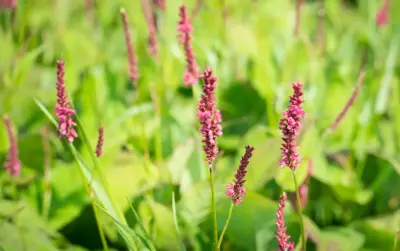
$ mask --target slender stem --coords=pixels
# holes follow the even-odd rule
[[[94,197],[92,200],[92,206],[94,214],[97,224],[103,248],[104,251],[108,251],[109,250],[105,235],[103,227],[101,226],[99,214],[98,209],[96,206],[94,202]]]
[[[21,240],[22,250],[25,251],[27,250],[27,247],[23,230],[21,227],[18,221],[16,218],[20,216],[16,213],[13,220],[18,223],[15,225],[17,225],[18,233]],[[14,200],[15,200],[17,205],[18,206],[19,196],[18,193],[17,182],[16,177],[12,177],[12,181],[13,193],[12,195]],[[17,212],[18,212],[18,207],[17,208],[16,211]]]
[[[224,235],[225,233],[231,218],[232,212],[234,207],[234,203],[232,202],[230,206],[229,213],[228,212],[228,217],[225,224],[219,239],[218,244],[218,250],[220,250],[220,249]]]
[[[397,232],[395,235],[393,247],[393,251],[396,251],[397,249],[398,240],[400,235],[400,232]]]
[[[209,177],[211,193],[211,208],[213,216],[213,249],[216,250],[217,250],[218,235],[217,223],[216,208],[215,193],[214,186],[214,181],[212,165],[210,165],[209,168]]]
[[[50,210],[52,193],[51,188],[51,149],[48,138],[48,132],[46,127],[45,126],[42,130],[42,141],[44,153],[44,165],[43,192],[43,199],[42,214],[45,219],[48,219],[48,215]]]
[[[295,171],[292,171],[293,178],[296,192],[296,196],[298,207],[298,211],[299,221],[301,229],[301,237],[302,247],[302,251],[306,251],[305,230],[304,232],[303,214],[302,209],[299,192],[299,188],[295,174]]]

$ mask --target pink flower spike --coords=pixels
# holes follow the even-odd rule
[[[305,112],[301,105],[303,102],[302,98],[303,94],[302,90],[303,86],[301,82],[297,82],[292,85],[294,93],[290,98],[290,104],[287,110],[283,113],[283,117],[280,122],[280,128],[282,132],[282,141],[280,166],[282,167],[287,166],[295,171],[300,161],[300,156],[297,150],[296,137],[299,133],[302,124],[302,120],[305,116]]]
[[[235,205],[240,205],[243,201],[243,197],[246,193],[246,189],[243,186],[246,180],[244,180],[246,173],[247,175],[247,171],[246,169],[249,163],[249,161],[252,156],[255,147],[247,146],[245,147],[246,151],[241,160],[240,165],[235,175],[235,179],[233,183],[228,183],[226,189],[226,195],[232,199],[233,203],[237,204]]]
[[[64,62],[61,60],[57,60],[57,81],[56,85],[57,91],[57,103],[55,109],[55,113],[59,120],[57,129],[60,133],[60,137],[64,137],[71,143],[78,137],[77,133],[75,129],[76,124],[72,118],[75,113],[75,110],[71,108],[69,103],[67,99],[68,99],[64,82]]]
[[[199,102],[197,115],[201,124],[200,131],[203,137],[203,149],[206,155],[206,162],[210,165],[215,158],[218,152],[218,149],[216,139],[222,135],[222,128],[220,124],[222,121],[221,112],[216,108],[215,97],[215,92],[217,77],[213,76],[211,68],[207,68],[204,73],[199,77],[204,79],[204,86],[202,87],[203,93]]]
[[[8,136],[9,140],[9,145],[10,145],[8,153],[6,162],[4,163],[4,167],[9,174],[13,176],[18,176],[20,173],[21,165],[20,161],[18,157],[18,147],[17,138],[13,129],[11,120],[8,116],[4,116],[4,122],[6,126]]]
[[[151,6],[149,2],[149,0],[142,0],[142,6],[148,28],[148,34],[149,32],[148,41],[148,49],[151,55],[155,58],[157,57],[158,53],[158,48],[157,39],[156,28],[154,20],[155,20],[153,14],[151,10]]]
[[[8,9],[15,9],[17,6],[17,0],[0,0],[0,7],[2,7]]]
[[[279,247],[278,246],[278,251],[294,251],[294,243],[289,241],[290,237],[287,233],[285,225],[284,216],[284,212],[285,204],[287,197],[286,193],[285,192],[281,195],[280,199],[277,212],[276,215],[276,237],[278,241]]]
[[[376,24],[378,27],[382,27],[388,24],[389,18],[389,14],[390,0],[384,0],[384,2],[380,9],[379,10],[376,15]]]
[[[104,129],[102,123],[101,123],[99,128],[98,131],[98,140],[96,148],[96,156],[98,157],[102,156],[103,152],[102,149],[104,142]]]
[[[137,64],[137,61],[131,38],[131,34],[130,32],[128,20],[125,9],[122,8],[120,11],[123,24],[124,28],[125,42],[127,47],[129,64],[129,77],[132,83],[136,83],[139,77],[139,72]]]
[[[191,44],[193,28],[187,14],[186,7],[185,5],[181,5],[179,11],[180,19],[178,27],[180,42],[183,46],[185,54],[187,64],[186,65],[186,69],[184,75],[184,82],[185,86],[190,86],[197,83],[199,73],[199,69],[195,60],[195,55]]]

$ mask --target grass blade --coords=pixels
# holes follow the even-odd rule
[[[140,228],[143,232],[144,234],[144,238],[148,245],[150,249],[155,251],[156,250],[152,240],[150,236],[147,232],[138,214],[134,208],[128,198],[128,203],[130,206],[132,212],[134,216],[137,221]]]
[[[80,156],[79,156],[77,151],[73,144],[68,144],[71,151],[79,168],[81,174],[89,191],[92,190],[101,203],[103,204],[109,214],[113,216],[113,218],[117,219],[121,222],[125,223],[126,221],[124,217],[121,217],[121,213],[117,210],[109,196],[106,191],[93,175],[93,174],[85,164]],[[41,102],[35,99],[35,101],[38,106],[55,126],[57,126],[57,122],[51,114]],[[131,240],[127,241],[127,245],[135,250],[137,250],[136,246],[134,245],[134,241],[131,237]],[[121,231],[119,224],[115,224],[119,232]]]
[[[375,110],[377,114],[381,114],[385,112],[386,111],[388,102],[390,98],[389,96],[390,94],[390,85],[392,81],[395,68],[398,57],[397,55],[398,53],[398,49],[400,40],[400,36],[397,32],[397,34],[392,40],[386,63],[385,69],[385,73],[381,82],[375,108]]]
[[[178,237],[178,238],[180,242],[180,250],[185,251],[186,251],[186,248],[181,238],[180,230],[179,227],[177,217],[177,213],[176,206],[175,195],[173,191],[172,194],[172,204],[173,218],[175,227]]]

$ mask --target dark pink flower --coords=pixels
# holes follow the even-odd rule
[[[388,24],[389,14],[390,0],[384,0],[383,4],[379,10],[376,15],[376,25],[379,27],[381,27],[387,24]]]
[[[233,203],[237,205],[241,204],[243,201],[243,197],[246,193],[246,189],[243,186],[246,180],[244,180],[246,173],[247,175],[247,171],[246,169],[249,163],[249,161],[252,156],[255,147],[247,146],[245,147],[246,151],[241,160],[240,165],[235,175],[235,179],[233,183],[228,183],[227,185],[226,194],[227,196],[232,198]]]
[[[101,123],[98,130],[98,139],[96,149],[96,156],[99,157],[103,154],[102,149],[104,142],[104,129],[102,123]]]
[[[148,28],[149,35],[148,38],[148,49],[151,55],[156,58],[158,54],[158,46],[157,41],[156,26],[154,20],[153,14],[151,10],[151,6],[149,2],[149,0],[142,0],[142,6]]]
[[[123,24],[124,28],[125,40],[127,48],[128,53],[129,67],[129,77],[133,84],[139,77],[139,69],[138,71],[136,56],[133,47],[133,43],[132,43],[128,20],[125,9],[121,9],[120,11]]]
[[[290,104],[287,110],[283,113],[283,117],[280,122],[280,128],[282,132],[282,137],[283,143],[281,149],[281,155],[280,166],[282,167],[287,166],[293,170],[296,169],[300,161],[300,156],[298,152],[297,153],[296,137],[299,133],[302,124],[302,120],[305,116],[305,112],[301,105],[303,102],[302,98],[303,94],[302,90],[303,86],[301,82],[297,82],[292,85],[294,92],[290,99]]]
[[[285,225],[284,216],[284,212],[285,204],[287,197],[286,193],[285,192],[281,195],[280,199],[276,216],[276,237],[278,241],[279,247],[278,246],[278,251],[294,251],[294,243],[289,241],[290,237],[287,233]]]
[[[213,76],[211,68],[207,68],[204,73],[199,77],[204,79],[203,93],[201,97],[200,101],[198,105],[198,110],[197,114],[201,125],[200,130],[203,137],[203,149],[206,154],[206,159],[207,163],[211,165],[218,152],[218,146],[217,148],[216,138],[222,135],[222,128],[220,124],[222,121],[221,112],[216,108],[215,97],[215,92],[217,77]]]
[[[9,140],[9,145],[10,145],[8,153],[6,162],[4,163],[4,167],[9,174],[13,176],[18,176],[20,173],[21,164],[18,157],[18,147],[17,138],[13,129],[11,120],[8,116],[4,116],[4,122],[6,126],[8,136]]]
[[[2,7],[8,9],[13,9],[17,7],[17,0],[0,0],[0,7]]]
[[[187,14],[186,8],[185,4],[180,7],[180,19],[178,27],[180,42],[183,46],[185,54],[187,64],[186,65],[186,69],[184,75],[184,85],[189,86],[197,83],[199,73],[199,69],[195,60],[195,55],[191,44],[193,28]]]
[[[64,62],[61,60],[57,60],[57,81],[56,85],[57,91],[57,103],[55,109],[55,113],[59,120],[57,129],[60,133],[60,137],[66,138],[71,144],[74,140],[78,136],[75,130],[76,123],[74,122],[72,118],[75,113],[75,110],[71,108],[69,103],[67,99],[68,99],[64,82]]]

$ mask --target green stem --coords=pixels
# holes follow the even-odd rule
[[[298,207],[298,211],[299,221],[301,229],[301,237],[302,247],[302,251],[306,251],[305,230],[304,232],[303,214],[302,209],[299,192],[299,188],[295,174],[295,173],[294,169],[292,173],[294,182],[296,193],[297,203]]]
[[[397,232],[395,235],[393,247],[393,251],[397,251],[398,237],[399,239],[400,232]]]
[[[93,198],[92,200],[92,206],[94,214],[97,224],[103,248],[104,251],[108,251],[109,250],[104,231],[100,223],[100,221],[98,209],[95,204]]]
[[[16,213],[14,217],[14,222],[15,220],[18,231],[19,236],[21,240],[21,242],[22,250],[25,251],[27,250],[27,246],[26,243],[25,238],[22,227],[21,227],[17,218],[19,217],[18,213]],[[13,198],[16,202],[17,207],[16,212],[20,211],[18,209],[19,200],[18,195],[17,181],[15,177],[12,177],[13,197]]]
[[[209,175],[211,198],[211,208],[213,216],[213,249],[216,250],[217,250],[218,235],[217,223],[216,206],[215,194],[214,185],[214,181],[212,165],[210,165],[209,168]]]
[[[218,244],[218,250],[220,250],[220,249],[224,235],[225,233],[231,218],[232,212],[234,207],[234,203],[232,202],[230,206],[229,213],[228,212],[228,217],[225,224],[219,239]]]

